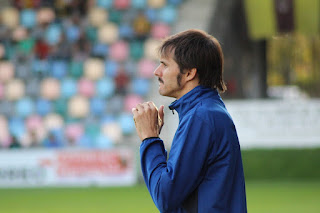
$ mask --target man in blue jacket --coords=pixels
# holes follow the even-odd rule
[[[160,57],[160,64],[154,72],[159,81],[159,94],[177,99],[168,107],[179,112],[179,125],[174,137],[168,159],[163,141],[158,137],[164,122],[164,105],[158,109],[152,102],[141,103],[132,109],[138,135],[142,141],[140,148],[141,164],[144,180],[155,204],[160,212],[239,213],[247,212],[246,202],[245,183],[240,148],[236,130],[233,122],[217,90],[223,92],[226,88],[222,78],[223,68],[223,54],[219,42],[212,36],[200,30],[188,30],[172,36],[165,40],[159,49]]]

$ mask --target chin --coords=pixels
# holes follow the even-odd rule
[[[174,93],[173,95],[173,91],[169,90],[169,91],[164,89],[163,87],[159,87],[159,90],[158,91],[161,96],[170,97],[175,98]]]
[[[159,88],[159,94],[162,96],[167,96],[166,92],[162,90]]]
[[[175,98],[174,97],[172,94],[159,91],[159,94],[162,96]]]
[[[166,95],[163,91],[159,90],[159,94],[162,96],[166,96]]]

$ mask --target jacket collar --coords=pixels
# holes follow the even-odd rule
[[[184,95],[179,99],[173,102],[169,105],[169,109],[171,110],[175,110],[178,112],[179,116],[182,116],[191,109],[201,100],[208,97],[218,96],[217,98],[221,99],[216,89],[213,89],[206,87],[200,85],[196,87]]]

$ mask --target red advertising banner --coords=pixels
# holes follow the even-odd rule
[[[9,187],[56,186],[86,186],[93,185],[110,186],[131,185],[136,183],[137,175],[135,165],[135,156],[133,151],[129,149],[88,150],[48,150],[39,149],[35,150],[9,150],[0,152],[0,187]]]

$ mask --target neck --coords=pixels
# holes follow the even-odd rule
[[[182,96],[186,94],[192,90],[196,87],[199,86],[199,83],[195,82],[189,82],[185,84],[185,85],[177,97],[175,97],[177,100],[181,98]]]

